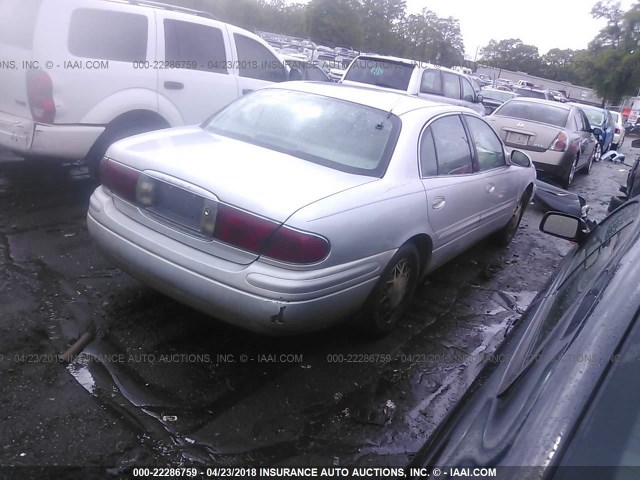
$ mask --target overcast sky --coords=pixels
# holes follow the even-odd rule
[[[604,20],[594,20],[589,13],[597,0],[435,0],[406,0],[408,13],[420,13],[425,7],[442,17],[450,16],[459,19],[467,57],[473,60],[476,53],[476,48],[482,48],[492,39],[500,40],[510,38],[520,38],[524,43],[537,46],[541,55],[553,48],[568,48],[577,49],[586,48],[588,44],[606,23]],[[634,0],[622,0],[622,6],[625,11],[633,4]]]

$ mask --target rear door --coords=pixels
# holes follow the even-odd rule
[[[157,11],[158,25],[158,90],[159,94],[173,104],[181,114],[184,124],[195,124],[200,123],[238,97],[239,93],[237,79],[233,72],[233,60],[225,24],[194,16],[187,20],[179,19],[167,12]]]
[[[525,187],[518,179],[517,172],[521,167],[511,166],[507,161],[505,152],[501,141],[493,129],[485,121],[470,115],[463,115],[464,119],[470,135],[475,152],[477,177],[484,189],[484,209],[480,212],[479,227],[485,233],[489,233],[505,225],[511,217]]]
[[[435,234],[434,249],[440,258],[448,259],[465,249],[479,238],[474,233],[479,226],[480,212],[492,209],[484,189],[486,180],[474,174],[471,143],[462,121],[459,115],[448,115],[435,120],[423,131],[420,143],[420,166],[422,181],[426,192],[428,217]]]

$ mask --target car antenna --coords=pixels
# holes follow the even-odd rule
[[[384,121],[388,120],[392,114],[395,107],[395,104],[389,111]],[[380,121],[376,126],[375,128],[379,130],[381,130],[384,128],[383,121]]]

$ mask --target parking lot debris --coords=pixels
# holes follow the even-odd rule
[[[59,355],[60,360],[68,363],[72,361],[84,348],[87,345],[94,339],[95,335],[95,330],[91,329],[90,331],[84,333],[63,353]]]

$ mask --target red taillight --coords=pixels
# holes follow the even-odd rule
[[[29,70],[26,77],[27,83],[27,92],[29,104],[32,116],[35,121],[46,123],[53,123],[56,113],[56,109],[53,97],[53,88],[51,79],[48,74],[41,70]]]
[[[303,264],[315,263],[325,258],[329,252],[329,242],[322,237],[313,234],[297,231],[285,226],[281,226],[276,222],[268,220],[224,204],[218,204],[213,238],[234,246],[254,253],[258,253],[273,259],[290,263]]]
[[[558,151],[565,151],[567,148],[567,142],[568,138],[566,134],[564,132],[560,132],[556,137],[549,148],[549,150]]]
[[[136,203],[136,194],[137,182],[141,172],[116,162],[106,157],[101,160],[99,168],[100,182],[106,187],[116,194],[133,203]]]
[[[620,134],[621,131],[620,128],[615,128],[615,134]]]
[[[263,252],[265,256],[275,259],[291,263],[305,264],[318,262],[323,259],[328,255],[330,247],[328,242],[325,238],[315,235],[298,231],[282,226],[275,234]]]
[[[265,219],[232,207],[222,204],[218,204],[217,213],[213,237],[219,240],[236,247],[256,253],[259,253],[268,239],[278,227],[278,223]]]

